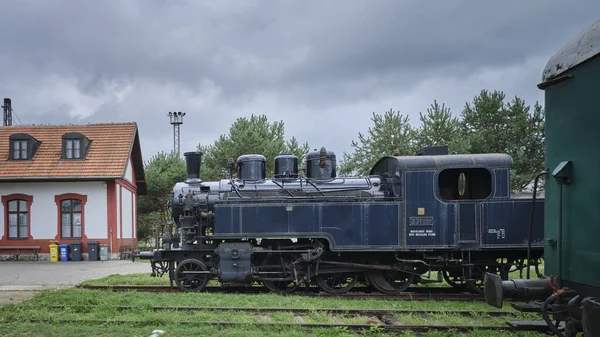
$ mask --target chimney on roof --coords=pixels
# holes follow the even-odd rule
[[[4,98],[3,111],[3,126],[11,126],[12,124],[12,112],[11,99],[9,98]]]

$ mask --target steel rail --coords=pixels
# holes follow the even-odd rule
[[[512,330],[510,326],[490,325],[473,326],[451,325],[413,325],[387,324],[369,324],[321,323],[291,323],[269,322],[238,322],[192,321],[172,321],[171,323],[177,325],[186,325],[205,326],[207,325],[237,327],[243,326],[272,327],[305,328],[336,328],[341,327],[353,330],[369,330],[375,328],[380,330],[395,331],[403,331],[426,332],[434,330],[441,331],[445,331],[452,330],[460,332],[471,332],[475,330],[495,330],[499,331],[506,330]],[[22,321],[33,323],[89,324],[100,324],[104,325],[117,324],[124,324],[130,326],[150,326],[157,323],[153,320],[115,320],[93,319],[58,319],[22,318]]]
[[[79,285],[78,288],[93,289],[107,289],[108,287],[112,287],[116,289],[128,289],[126,288],[145,290],[151,291],[153,289],[168,292],[182,292],[179,288],[166,285]],[[225,285],[223,286],[207,286],[200,292],[242,292],[267,293],[271,292],[268,288],[261,286],[250,286],[239,285],[229,286]],[[412,287],[404,292],[417,293],[474,293],[470,292],[466,289],[462,289],[451,287]],[[367,286],[355,286],[348,293],[354,293],[358,292],[363,293],[380,293],[380,292]],[[319,293],[325,292],[318,287],[300,287],[293,292],[296,293],[304,293],[308,292]],[[166,290],[166,288],[171,288],[170,290]]]
[[[167,311],[169,310],[178,311],[234,311],[260,313],[275,312],[309,313],[316,312],[327,312],[331,314],[362,315],[375,315],[380,316],[385,315],[408,314],[417,314],[421,315],[430,314],[448,314],[465,316],[486,315],[497,317],[516,315],[521,313],[516,311],[480,310],[444,310],[426,309],[422,310],[408,309],[372,309],[350,308],[301,308],[269,307],[222,307],[200,306],[154,306],[150,307],[138,306],[120,306],[86,305],[79,306],[71,305],[49,305],[48,307],[56,309],[70,309],[85,308],[100,309],[137,310]]]
[[[285,296],[302,296],[323,297],[352,298],[411,299],[417,300],[422,299],[439,299],[484,301],[483,295],[471,293],[457,293],[451,290],[452,288],[447,288],[450,292],[439,292],[439,290],[427,293],[421,292],[404,292],[397,294],[386,294],[375,291],[361,292],[352,291],[341,294],[334,294],[323,292],[303,290],[299,289],[291,293],[279,294]],[[103,290],[108,290],[118,292],[129,291],[152,292],[183,292],[176,287],[162,286],[136,285],[85,285],[79,287],[84,289]],[[205,289],[198,293],[209,293],[213,292],[218,293],[272,293],[268,289],[261,287],[214,287]]]
[[[468,293],[458,293],[454,292],[446,293],[432,292],[428,293],[414,292],[404,292],[397,294],[386,294],[378,292],[349,292],[341,294],[333,294],[324,292],[304,291],[298,290],[294,292],[280,295],[285,296],[302,296],[323,297],[350,298],[397,299],[424,300],[446,300],[459,301],[463,300],[472,301],[485,301],[484,296],[480,294]],[[183,292],[175,287],[164,286],[130,285],[84,285],[79,287],[83,289],[98,290],[107,290],[117,292],[131,291],[148,292]],[[235,288],[227,290],[227,287],[213,287],[216,289],[206,289],[197,293],[223,292],[240,293],[271,293],[266,289],[259,287]],[[261,290],[255,290],[251,288],[256,288]]]

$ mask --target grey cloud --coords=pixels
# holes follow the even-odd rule
[[[265,113],[272,120],[285,120],[287,133],[317,143],[327,141],[346,148],[359,130],[364,132],[372,111],[381,112],[392,108],[418,115],[435,98],[449,97],[455,113],[485,85],[490,89],[514,89],[536,98],[535,85],[540,79],[544,64],[527,64],[529,58],[546,59],[571,37],[598,19],[600,5],[597,1],[585,0],[575,6],[563,1],[507,1],[501,2],[447,1],[423,2],[330,0],[326,1],[95,1],[24,1],[3,3],[0,13],[0,95],[13,98],[13,104],[20,118],[28,123],[61,122],[138,121],[146,159],[158,150],[170,150],[171,132],[165,112],[172,110],[188,111],[182,133],[186,141],[207,144],[226,131],[236,117]],[[528,77],[519,77],[521,83],[500,75],[493,83],[475,75],[491,70],[501,73],[511,67],[519,67]],[[414,90],[433,79],[450,84],[455,88],[427,85],[422,93]],[[345,120],[334,129],[328,125],[339,119]]]

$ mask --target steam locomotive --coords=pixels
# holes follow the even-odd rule
[[[600,139],[597,127],[600,123],[597,102],[598,79],[600,75],[600,21],[597,21],[558,50],[550,59],[545,68],[538,88],[545,91],[545,169],[539,176],[546,176],[545,242],[544,274],[542,278],[503,280],[491,273],[485,276],[485,298],[490,305],[502,307],[504,299],[514,299],[512,306],[520,310],[541,312],[543,326],[556,335],[572,337],[583,331],[585,337],[600,337],[600,184],[598,180],[598,168],[600,164],[600,156],[597,149]],[[513,322],[514,327],[522,327],[524,322]]]
[[[152,260],[153,274],[167,274],[182,291],[202,291],[212,278],[224,284],[261,284],[276,293],[290,293],[303,284],[315,285],[328,293],[345,293],[358,284],[366,284],[376,291],[393,294],[405,291],[411,284],[446,280],[450,285],[482,293],[485,272],[492,273],[506,280],[510,271],[524,269],[527,256],[529,265],[537,265],[543,254],[543,198],[536,201],[535,214],[531,214],[532,203],[530,199],[511,198],[510,185],[511,157],[505,154],[448,155],[447,147],[424,148],[414,156],[382,157],[365,177],[337,177],[336,154],[323,148],[305,155],[305,170],[299,170],[299,158],[291,154],[282,154],[274,158],[274,177],[266,178],[266,158],[258,154],[246,154],[228,162],[229,178],[216,181],[201,181],[200,174],[202,152],[186,152],[187,180],[174,185],[170,207],[176,231],[163,237],[163,248],[135,256]]]

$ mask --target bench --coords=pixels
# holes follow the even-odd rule
[[[13,253],[13,255],[18,262],[19,255],[23,252],[20,251],[27,250],[25,251],[31,250],[33,251],[35,260],[38,261],[39,259],[38,253],[40,248],[40,246],[0,246],[0,250],[16,250],[16,253]]]

